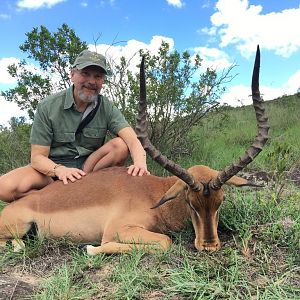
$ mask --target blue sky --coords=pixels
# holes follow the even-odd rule
[[[232,72],[237,76],[226,86],[227,91],[219,101],[233,105],[250,103],[250,84],[254,56],[257,43],[261,48],[261,92],[265,100],[270,100],[285,94],[294,94],[300,86],[300,1],[292,0],[202,0],[83,0],[1,0],[0,5],[0,33],[2,40],[0,51],[0,90],[4,90],[16,84],[6,71],[7,65],[26,57],[18,48],[26,39],[25,34],[34,28],[43,25],[53,32],[64,23],[68,24],[82,40],[90,44],[91,49],[95,49],[95,40],[97,40],[97,52],[105,51],[109,48],[111,57],[116,59],[122,55],[130,57],[140,48],[146,48],[155,52],[163,39],[169,42],[172,48],[181,51],[188,50],[193,54],[199,53],[203,59],[204,66],[212,66],[221,70],[234,63],[237,65]],[[0,124],[6,124],[10,117],[25,115],[16,106],[0,97]],[[115,41],[121,42],[110,48],[110,45]]]

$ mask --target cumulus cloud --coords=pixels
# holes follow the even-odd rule
[[[16,58],[12,57],[7,57],[9,58],[1,58],[0,61],[0,84],[10,84],[15,83],[15,79],[8,74],[7,70],[8,65],[14,64],[18,64],[20,60]]]
[[[203,60],[202,65],[203,69],[212,68],[218,70],[222,70],[227,68],[231,66],[232,64],[229,59],[228,55],[224,52],[216,48],[201,47],[197,47],[192,50],[196,53],[200,55],[200,56]]]
[[[252,104],[251,91],[251,87],[249,86],[241,85],[237,85],[235,86],[229,87],[227,91],[223,94],[220,100],[221,105],[222,104],[227,104],[234,107],[239,106],[248,105]],[[261,86],[260,88],[261,96],[265,101],[272,100],[282,96],[284,94],[284,90],[280,88],[274,88],[266,86]]]
[[[180,8],[184,6],[184,2],[180,0],[167,0],[167,3],[172,6],[174,6],[178,8]]]
[[[174,48],[174,40],[171,38],[160,36],[153,36],[149,44],[135,40],[130,40],[124,45],[116,45],[112,46],[107,44],[100,44],[96,46],[96,51],[103,54],[107,57],[109,61],[113,61],[119,64],[119,59],[123,56],[128,60],[130,60],[130,65],[129,70],[133,71],[133,72],[137,71],[136,67],[140,62],[140,58],[137,54],[140,49],[148,50],[152,54],[157,54],[162,42],[163,41],[167,42],[170,46],[171,52]],[[89,45],[89,49],[92,51],[95,51],[95,45]]]
[[[212,36],[220,36],[220,46],[223,47],[233,44],[239,49],[244,57],[249,57],[255,51],[257,43],[266,49],[275,51],[276,54],[285,57],[289,57],[300,48],[300,36],[295,29],[300,27],[300,8],[288,9],[282,10],[281,12],[263,13],[263,7],[260,5],[249,5],[249,0],[218,0],[216,4],[216,11],[211,17],[212,26],[209,28],[204,28],[203,32],[210,34]]]
[[[14,64],[18,65],[20,61],[20,59],[13,57],[3,57],[5,58],[0,58],[0,84],[14,84],[16,83],[16,79],[10,76],[7,70],[7,67],[12,64]],[[28,64],[26,67],[27,70],[36,74],[43,74],[42,70],[33,64]]]
[[[38,9],[44,7],[50,8],[62,2],[67,1],[65,0],[20,0],[17,2],[17,6],[18,8],[33,9]]]
[[[283,89],[284,87],[284,94],[295,94],[300,87],[300,71],[299,69],[296,73],[289,77],[289,78],[286,83],[285,82]]]
[[[4,99],[4,97],[0,96],[0,108],[1,106],[0,115],[0,124],[3,125],[7,126],[10,124],[8,123],[12,116],[13,117],[19,117],[24,116],[27,114],[25,112],[20,110],[16,103],[9,102]]]

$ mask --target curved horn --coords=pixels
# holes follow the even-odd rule
[[[162,155],[160,151],[155,148],[150,141],[148,137],[147,130],[146,104],[146,85],[144,63],[144,56],[141,61],[140,70],[140,96],[138,114],[137,119],[136,132],[139,139],[144,148],[151,158],[161,165],[164,168],[187,183],[193,191],[200,191],[200,185],[195,181],[194,177],[190,174],[183,168],[167,158],[166,156]]]
[[[261,151],[268,139],[268,129],[269,131],[268,119],[265,113],[265,109],[263,103],[263,101],[260,96],[259,87],[259,80],[260,58],[260,50],[258,45],[255,60],[252,78],[252,94],[253,104],[256,116],[258,131],[257,135],[253,143],[245,153],[243,156],[220,172],[217,177],[210,182],[210,187],[213,189],[218,189],[228,180],[235,175],[252,161]]]

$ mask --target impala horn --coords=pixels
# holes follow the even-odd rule
[[[255,139],[253,143],[245,153],[245,154],[236,161],[219,172],[218,176],[210,182],[210,188],[215,189],[220,189],[222,185],[241,170],[247,166],[261,151],[263,147],[266,143],[268,139],[268,132],[269,130],[268,119],[265,113],[265,109],[263,103],[263,101],[260,96],[259,85],[260,54],[260,49],[258,44],[255,60],[252,78],[252,96],[253,104],[256,116],[258,131]]]
[[[200,190],[201,187],[199,183],[195,181],[194,177],[190,174],[183,168],[167,158],[166,156],[162,155],[160,151],[155,148],[150,141],[148,137],[147,131],[146,102],[146,86],[145,73],[144,62],[145,58],[143,57],[141,62],[140,69],[140,94],[139,107],[137,119],[136,132],[139,139],[145,150],[153,160],[160,164],[164,168],[173,174],[181,179],[190,186],[192,190],[196,192]]]

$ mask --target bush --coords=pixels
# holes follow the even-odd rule
[[[0,174],[6,173],[8,171],[24,165],[28,164],[30,160],[30,150],[29,137],[31,128],[31,124],[26,124],[24,118],[12,118],[10,122],[10,126],[9,128],[1,126],[0,129],[0,158],[1,156],[0,165]]]

